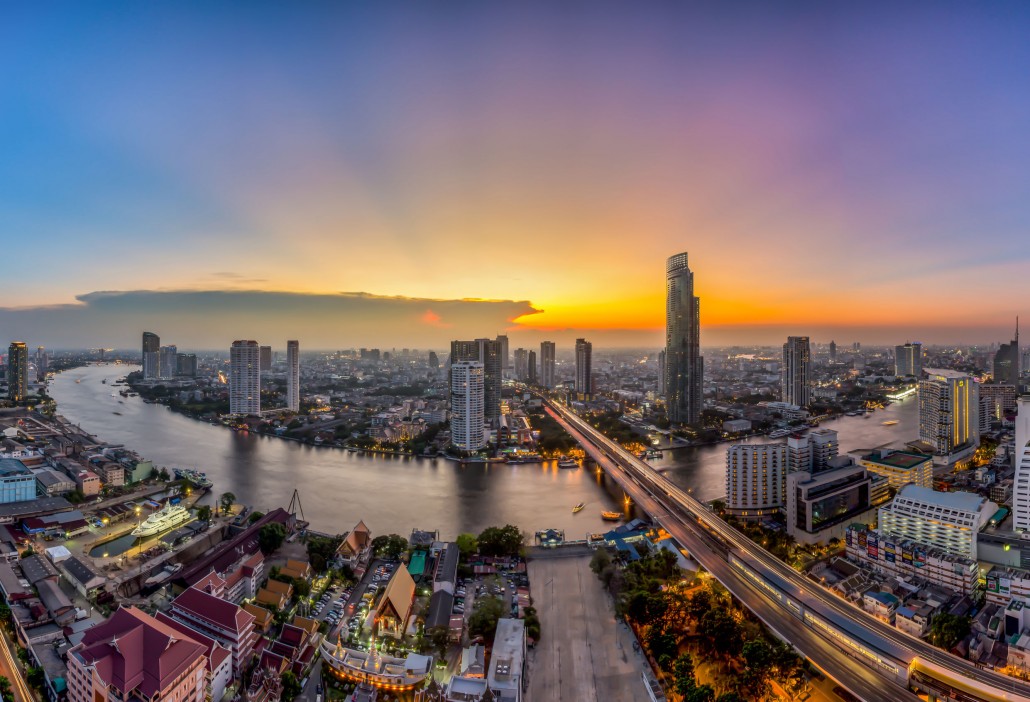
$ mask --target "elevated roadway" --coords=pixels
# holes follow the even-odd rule
[[[567,407],[547,401],[549,411],[639,508],[668,531],[695,559],[774,632],[849,691],[868,702],[899,702],[919,699],[909,686],[962,702],[1030,702],[1030,684],[987,670],[895,629],[845,601],[778,560],[729,525],[686,492],[594,428]]]

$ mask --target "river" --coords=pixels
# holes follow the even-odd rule
[[[347,531],[361,518],[375,534],[395,532],[406,536],[414,528],[439,531],[445,539],[463,532],[478,532],[489,525],[515,524],[531,534],[545,528],[563,529],[570,540],[611,527],[600,519],[600,511],[620,508],[591,470],[560,470],[553,464],[476,464],[463,466],[446,460],[363,454],[233,431],[186,417],[161,405],[144,403],[140,398],[121,398],[109,384],[134,369],[123,364],[83,367],[60,373],[50,384],[50,394],[57,400],[59,413],[102,441],[124,445],[161,466],[198,468],[214,483],[213,494],[231,491],[241,502],[262,510],[287,505],[295,488],[299,491],[304,514],[313,529],[333,533]],[[839,430],[842,451],[874,447],[894,440],[915,438],[919,413],[914,398],[875,413],[870,419],[846,417],[824,425]],[[724,495],[725,444],[669,451],[654,464],[700,499],[711,499]],[[570,509],[581,501],[587,508],[574,516]],[[890,418],[900,422],[888,428],[881,423]]]

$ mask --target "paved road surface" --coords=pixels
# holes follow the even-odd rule
[[[601,583],[589,568],[590,555],[568,558],[535,559],[528,562],[528,571],[534,594],[534,602],[541,620],[542,640],[530,654],[528,701],[533,702],[575,702],[581,700],[604,700],[608,702],[634,702],[647,697],[641,676],[645,661],[632,647],[632,637],[625,625],[616,622],[609,598]]]
[[[19,671],[15,657],[14,646],[9,641],[6,633],[1,633],[0,638],[0,674],[8,678],[10,682],[14,702],[33,702],[33,697]]]

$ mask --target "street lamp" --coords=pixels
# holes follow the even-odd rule
[[[141,508],[138,504],[135,507],[135,512],[137,519],[137,530],[141,525]],[[139,537],[140,541],[139,548],[139,554],[142,555],[142,537]]]

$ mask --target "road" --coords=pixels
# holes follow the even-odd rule
[[[617,444],[608,439],[566,407],[548,402],[548,409],[641,508],[668,530],[691,554],[771,628],[791,643],[850,691],[866,700],[894,700],[915,699],[907,689],[909,665],[934,666],[966,691],[968,699],[1030,701],[1030,685],[1010,677],[977,668],[975,664],[942,651],[921,640],[910,637],[840,599],[787,566],[715,516],[706,507]],[[804,606],[806,621],[820,623],[834,634],[849,629],[851,641],[860,643],[848,654],[785,609],[785,603]],[[760,576],[764,589],[760,589],[726,560],[731,556]],[[898,667],[895,681],[868,667],[874,660]],[[821,650],[818,658],[808,654]]]
[[[34,698],[26,684],[18,668],[17,662],[12,651],[12,645],[9,641],[6,633],[0,633],[0,646],[2,650],[0,654],[0,675],[7,677],[10,683],[14,702],[33,702]]]

